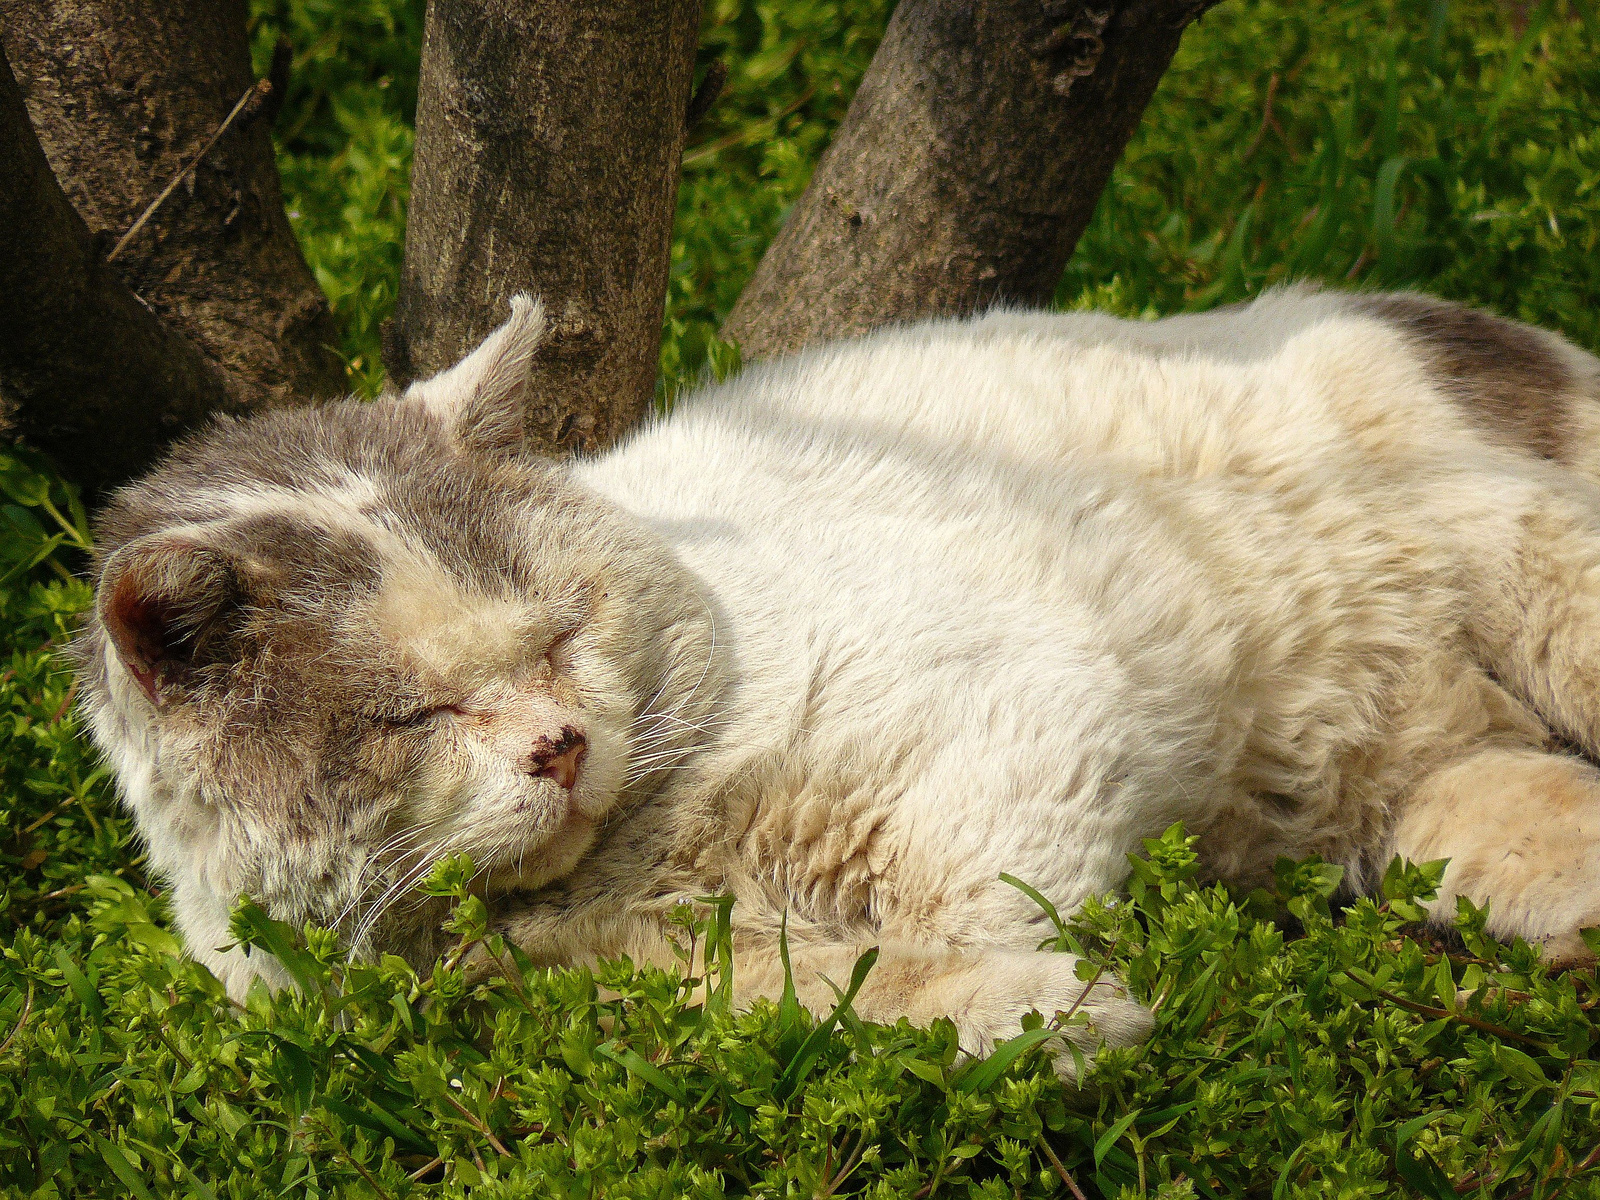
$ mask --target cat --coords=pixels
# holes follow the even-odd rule
[[[607,453],[556,464],[523,453],[521,405],[544,322],[539,304],[518,296],[508,321],[456,366],[395,396],[219,421],[110,500],[98,520],[97,604],[81,641],[83,703],[194,955],[240,996],[254,978],[288,982],[269,956],[226,948],[229,906],[248,893],[280,918],[337,924],[358,956],[397,951],[422,964],[443,949],[439,908],[411,888],[443,852],[469,852],[497,929],[547,966],[619,955],[671,966],[668,914],[681,897],[732,893],[739,1002],[781,992],[780,930],[785,926],[801,1003],[825,1012],[865,946],[881,952],[854,1005],[864,1019],[953,1020],[964,1051],[983,1054],[1032,1011],[1087,1014],[1066,1033],[1084,1048],[1146,1037],[1152,1016],[1112,975],[1084,982],[1072,955],[1035,950],[1051,931],[1038,906],[999,877],[1017,875],[1067,909],[1121,886],[1139,841],[1184,821],[1211,877],[1252,884],[1282,855],[1320,855],[1368,890],[1393,856],[1449,862],[1434,912],[1447,919],[1459,894],[1489,908],[1489,931],[1542,943],[1552,958],[1582,958],[1580,929],[1600,922],[1600,771],[1564,746],[1600,754],[1600,362],[1552,333],[1417,294],[1342,294],[1291,286],[1232,309],[1147,322],[1018,310],[900,327],[764,363],[693,395]]]

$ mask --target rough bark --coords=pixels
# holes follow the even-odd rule
[[[0,331],[0,396],[10,428],[71,467],[73,476],[93,492],[124,481],[146,467],[169,441],[213,411],[240,408],[243,400],[224,373],[144,307],[103,261],[89,230],[61,190],[32,131],[21,93],[4,55],[0,53]]]
[[[547,453],[598,448],[614,440],[646,412],[653,394],[673,216],[698,28],[698,0],[632,0],[628,4],[574,3],[569,0],[431,0],[424,33],[410,212],[399,303],[386,340],[386,366],[397,384],[443,369],[508,315],[508,296],[523,290],[543,296],[553,327],[537,358],[526,418],[529,443]]]
[[[997,301],[1046,304],[1115,164],[1189,23],[1213,0],[903,0],[817,172],[723,326],[722,336],[740,343],[747,358],[777,355],[819,338],[858,333],[889,322],[976,311]]]
[[[13,64],[42,147],[68,197],[107,251],[211,136],[254,81],[249,56],[246,0],[7,0],[0,0],[0,39]],[[296,243],[284,209],[267,119],[236,120],[118,256],[112,267],[149,307],[235,378],[240,394],[259,404],[339,394],[346,387],[332,314]]]

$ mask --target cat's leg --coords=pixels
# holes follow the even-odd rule
[[[870,936],[864,929],[859,943],[831,939],[821,927],[789,921],[789,961],[798,1001],[813,1014],[824,1017],[836,1007],[838,997],[829,981],[844,990],[862,953],[875,945],[880,953],[851,1007],[861,1019],[891,1024],[904,1017],[921,1026],[946,1017],[955,1025],[961,1050],[976,1057],[988,1054],[998,1042],[1022,1033],[1022,1017],[1035,1009],[1049,1019],[1066,1012],[1085,1017],[1066,1026],[1066,1037],[1088,1054],[1102,1044],[1131,1045],[1145,1039],[1153,1028],[1153,1016],[1108,972],[1084,982],[1075,973],[1081,960],[1072,955],[1000,946],[954,947]],[[624,957],[670,970],[683,969],[682,953],[693,951],[688,973],[703,976],[704,941],[689,949],[670,935],[659,914],[605,901],[575,909],[545,904],[503,907],[492,927],[541,965],[591,965],[602,957]],[[734,911],[734,984],[736,1001],[742,1008],[760,997],[778,1002],[784,993],[785,972],[779,947],[783,916],[754,905]],[[1056,1056],[1057,1071],[1071,1078],[1073,1058],[1064,1047]],[[485,971],[502,970],[503,965],[480,955],[476,966]]]
[[[1454,915],[1456,895],[1489,907],[1488,932],[1506,941],[1515,935],[1543,945],[1548,959],[1562,964],[1591,959],[1577,931],[1600,924],[1600,770],[1577,758],[1532,750],[1482,749],[1430,773],[1397,808],[1393,851],[1414,862],[1450,859],[1433,912],[1443,921]]]
[[[1468,575],[1472,597],[1471,628],[1482,659],[1504,685],[1532,705],[1553,728],[1592,755],[1600,756],[1600,507],[1590,507],[1579,496],[1554,488],[1506,488],[1514,507],[1504,514],[1501,536],[1482,538],[1481,547],[1500,545],[1501,561],[1495,564],[1486,556]]]
[[[1085,982],[1076,976],[1079,959],[1069,954],[992,948],[954,949],[889,942],[879,946],[879,956],[851,1006],[861,1019],[892,1024],[903,1016],[923,1027],[942,1017],[954,1023],[962,1052],[979,1057],[992,1051],[996,1043],[1022,1033],[1021,1018],[1035,1009],[1048,1020],[1060,1013],[1080,1014],[1087,1020],[1065,1024],[1066,1038],[1088,1055],[1103,1044],[1131,1045],[1146,1039],[1153,1027],[1153,1016],[1109,973]],[[827,1015],[838,1002],[830,981],[842,991],[864,946],[791,942],[789,949],[792,976],[799,1002],[814,1014]],[[782,996],[786,978],[775,947],[743,945],[735,950],[735,992],[742,1005],[760,997],[776,1001]],[[1063,1047],[1056,1056],[1057,1071],[1069,1078],[1073,1073],[1072,1055]]]

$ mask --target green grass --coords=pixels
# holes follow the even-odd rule
[[[86,526],[72,490],[30,454],[0,457],[0,1044],[0,1188],[10,1195],[227,1197],[296,1195],[1033,1197],[1069,1195],[1058,1165],[1090,1195],[1600,1197],[1600,1085],[1593,971],[1550,976],[1525,946],[1496,947],[1469,910],[1457,942],[1408,937],[1427,872],[1396,872],[1381,898],[1329,915],[1330,869],[1284,863],[1274,891],[1243,897],[1194,884],[1192,856],[1178,833],[1151,844],[1127,904],[1089,906],[1060,937],[1160,1005],[1151,1043],[1098,1056],[1090,1089],[1062,1090],[1035,1048],[977,1067],[954,1063],[950,1030],[865,1027],[843,1012],[830,1038],[781,1005],[741,1014],[691,1003],[685,980],[619,965],[589,973],[531,971],[498,946],[498,982],[448,963],[420,976],[396,961],[346,966],[326,933],[286,930],[245,909],[235,932],[291,961],[305,988],[231,1009],[208,974],[175,954],[164,906],[72,709],[63,644],[91,597],[76,578]],[[1600,89],[1600,17],[1592,4],[1252,3],[1227,0],[1190,33],[1064,277],[1057,299],[1137,315],[1213,306],[1296,276],[1342,285],[1421,287],[1546,324],[1600,350],[1600,137],[1591,112]],[[881,0],[708,0],[702,63],[720,55],[732,68],[726,93],[694,136],[681,193],[662,355],[663,396],[725,361],[713,336],[849,100],[889,11]],[[255,48],[264,57],[280,32],[296,46],[294,84],[278,126],[287,204],[307,254],[340,319],[353,389],[379,387],[378,331],[393,303],[403,229],[421,3],[414,0],[256,0]],[[470,901],[456,909],[462,948],[479,950],[481,914]],[[460,863],[442,867],[431,886],[461,894]],[[694,935],[719,940],[713,911]]]
[[[1245,297],[1286,278],[1314,278],[1336,286],[1420,288],[1558,329],[1592,350],[1600,346],[1600,132],[1593,113],[1600,83],[1600,9],[1591,4],[1432,3],[1222,4],[1187,38],[1094,218],[1058,294],[1062,302],[1100,301],[1133,315],[1204,307]]]

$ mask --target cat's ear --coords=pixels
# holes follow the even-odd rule
[[[520,451],[524,443],[524,416],[533,354],[548,327],[541,302],[521,293],[511,299],[512,316],[456,365],[405,390],[402,403],[419,403],[431,414],[441,420],[461,444],[478,453],[501,454]]]
[[[229,633],[237,623],[248,590],[236,565],[216,550],[179,535],[161,534],[140,539],[118,550],[103,565],[95,607],[112,649],[151,703],[162,706],[193,677],[194,670],[224,654]]]

